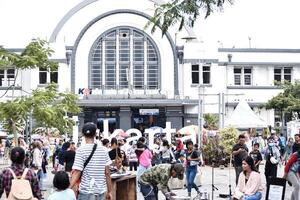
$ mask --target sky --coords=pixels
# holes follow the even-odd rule
[[[206,49],[216,49],[217,47],[238,48],[246,48],[250,47],[255,48],[300,48],[299,42],[300,30],[300,0],[234,0],[234,5],[226,5],[223,11],[214,13],[207,19],[200,17],[195,25],[194,30],[200,41],[202,41]],[[0,33],[0,43],[12,47],[16,47],[22,43],[27,44],[31,38],[51,32],[62,15],[82,0],[69,0],[64,2],[61,6],[57,7],[57,3],[62,1],[57,0],[53,1],[31,0],[24,1],[16,0],[0,0],[0,21],[2,25]],[[27,2],[40,7],[34,12],[27,12],[26,7]],[[32,20],[35,22],[34,25],[40,28],[31,27],[27,22]],[[13,27],[14,22],[19,23],[18,27]],[[3,38],[8,37],[12,38],[10,42]],[[53,8],[58,13],[61,15],[53,14]],[[26,37],[27,41],[23,41],[22,37]],[[48,20],[54,18],[58,20]],[[251,42],[249,44],[249,38],[251,38]],[[132,0],[126,0],[130,3]],[[11,20],[4,20],[8,18]]]
[[[231,48],[247,48],[251,46],[253,48],[300,48],[299,44],[300,28],[300,0],[235,0],[234,4],[232,5],[225,6],[223,12],[214,13],[207,19],[200,18],[194,28],[195,33],[206,46],[213,46]]]

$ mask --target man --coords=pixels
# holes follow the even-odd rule
[[[17,177],[22,176],[23,173],[25,169],[24,163],[25,159],[25,152],[23,148],[19,147],[16,147],[11,150],[10,158],[12,162],[11,166],[9,167],[14,173]],[[0,198],[5,191],[6,196],[7,198],[11,190],[13,175],[9,169],[5,169],[0,175]],[[25,177],[25,179],[29,181],[32,189],[32,193],[34,197],[38,199],[42,199],[42,196],[38,181],[38,177],[36,175],[33,170],[29,169]],[[22,188],[19,189],[22,190]]]
[[[184,174],[184,168],[182,164],[178,163],[174,164],[161,164],[150,168],[143,173],[140,177],[139,182],[141,190],[142,193],[145,199],[146,200],[158,200],[158,185],[160,185],[160,189],[164,195],[168,200],[168,195],[173,195],[170,190],[168,186],[168,182],[171,177],[176,178],[183,180]]]
[[[111,163],[112,163],[106,150],[100,145],[96,144],[95,138],[96,132],[96,125],[92,123],[86,123],[82,129],[82,133],[85,138],[86,144],[78,148],[76,152],[75,159],[72,169],[73,169],[72,179],[71,181],[70,188],[73,188],[80,179],[80,183],[78,200],[84,200],[88,199],[99,200],[112,200],[112,187],[109,167]],[[88,160],[89,156],[91,158]]]
[[[238,138],[238,143],[234,145],[232,149],[232,153],[234,157],[234,166],[236,174],[236,184],[238,183],[238,179],[239,175],[242,171],[242,161],[248,154],[248,149],[246,145],[245,144],[245,137],[242,133]]]
[[[299,134],[295,134],[294,137],[295,141],[292,147],[292,153],[294,153],[298,151],[299,149],[300,151],[300,135]]]

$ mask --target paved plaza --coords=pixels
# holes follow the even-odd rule
[[[214,184],[218,190],[215,190],[214,195],[214,200],[225,199],[219,197],[219,194],[229,194],[229,173],[231,174],[231,178],[232,192],[234,191],[235,185],[234,181],[235,179],[235,173],[233,168],[226,168],[222,169],[218,168],[214,168],[214,172],[213,172],[211,167],[207,166],[202,167],[202,184],[200,188],[201,191],[206,191],[209,195],[212,200],[212,173],[214,173],[214,180]],[[52,184],[53,174],[48,173],[48,177],[44,184],[47,190],[43,192],[45,200],[54,190]],[[285,197],[286,200],[290,199],[290,196],[292,191],[292,187],[287,184],[286,192]],[[179,196],[186,196],[188,190],[184,189],[173,190]],[[260,171],[262,175],[263,184],[265,188],[265,185],[264,168],[262,164],[260,167]],[[284,167],[279,165],[278,170],[278,177],[282,177]],[[139,200],[143,199],[142,193],[137,193],[137,199]],[[0,161],[0,169],[2,170],[7,165],[3,165]],[[265,199],[266,187],[263,192],[263,199]],[[159,199],[164,199],[161,193],[159,195]],[[192,195],[196,196],[196,193],[193,189]],[[5,198],[2,197],[1,200]],[[52,170],[48,170],[49,172]]]

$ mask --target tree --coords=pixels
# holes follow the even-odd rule
[[[75,94],[69,93],[63,93],[57,92],[57,85],[53,84],[49,84],[44,90],[38,89],[33,92],[31,100],[32,102],[32,115],[35,120],[37,126],[48,128],[56,128],[62,133],[67,133],[71,132],[74,122],[68,115],[72,114],[76,114],[80,112],[80,108],[76,105],[77,97]]]
[[[267,109],[275,109],[281,112],[281,120],[284,126],[285,116],[287,113],[291,115],[295,114],[295,118],[299,119],[300,115],[300,83],[298,82],[294,83],[287,82],[277,85],[284,90],[281,92],[276,96],[275,96],[267,102],[264,106]]]
[[[20,54],[8,51],[2,47],[0,47],[0,69],[7,69],[14,68],[16,72],[14,82],[12,86],[13,91],[12,95],[14,99],[14,92],[16,81],[18,74],[19,70],[31,69],[38,68],[45,69],[49,71],[53,70],[57,70],[59,64],[50,60],[49,59],[53,52],[45,40],[38,39],[34,40],[25,47],[24,51]],[[36,111],[34,113],[38,118],[39,114],[46,116],[47,110],[49,115],[49,113],[56,114],[60,120],[60,114],[57,113],[62,112],[61,109],[56,107],[56,110],[53,108],[49,109],[43,102],[42,100],[36,102],[34,98],[22,97],[13,100],[1,103],[0,113],[2,114],[1,119],[9,130],[11,130],[14,135],[16,144],[17,144],[17,137],[16,128],[18,124],[22,126],[31,110],[35,110],[39,106],[43,105],[45,107],[40,108],[40,112]],[[50,99],[47,100],[51,102],[52,98],[58,98],[53,94],[51,94],[55,96],[46,96]],[[41,111],[45,111],[44,115]],[[59,128],[63,130],[63,126]],[[70,97],[69,101],[70,100],[74,97]],[[69,98],[69,96],[64,98]],[[44,101],[46,98],[44,96]]]
[[[218,117],[216,115],[210,114],[204,114],[205,125],[207,126],[209,130],[214,130],[218,129]]]
[[[14,82],[12,86],[14,91],[16,81],[19,71],[20,70],[39,68],[45,69],[50,71],[51,70],[57,70],[58,66],[58,63],[53,61],[49,60],[49,58],[52,54],[54,51],[50,48],[48,43],[45,40],[37,39],[35,40],[34,40],[25,47],[24,51],[20,54],[8,51],[2,47],[0,47],[0,68],[2,69],[6,69],[13,68],[16,70],[15,75]],[[14,92],[13,93],[12,97],[13,95],[14,97]]]
[[[28,119],[28,116],[32,114],[32,116],[38,126],[42,126],[48,128],[56,128],[62,133],[70,132],[75,122],[66,115],[71,114],[76,114],[80,112],[80,108],[76,105],[77,97],[75,94],[69,93],[61,93],[57,92],[57,86],[54,84],[49,84],[46,88],[42,89],[37,89],[33,91],[31,96],[23,97],[18,97],[12,100],[0,103],[0,120],[9,130],[15,134],[15,144],[17,144],[17,126],[24,127]]]
[[[193,27],[195,22],[203,11],[206,19],[212,12],[223,9],[223,5],[227,2],[232,5],[233,0],[172,0],[168,2],[157,6],[156,6],[153,17],[149,21],[145,27],[152,25],[151,33],[155,32],[155,31],[158,26],[161,30],[163,36],[167,32],[170,27],[175,25],[175,24],[179,23],[179,31],[182,30],[183,26],[186,24]]]

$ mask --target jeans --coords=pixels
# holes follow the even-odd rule
[[[101,194],[93,194],[83,193],[79,193],[78,198],[78,200],[105,200],[105,193]]]
[[[189,166],[188,168],[187,166],[186,173],[186,177],[188,189],[189,194],[190,193],[193,187],[197,192],[199,192],[199,188],[197,186],[194,182],[195,176],[196,178],[197,170],[197,166]]]
[[[145,184],[140,183],[140,187],[141,193],[142,193],[145,200],[158,200],[158,188],[151,185]]]
[[[291,200],[300,200],[300,186],[299,175],[297,173],[290,171],[289,173],[288,171],[287,179],[290,183],[291,182],[294,189],[291,196]]]
[[[137,188],[136,186],[137,192],[139,192],[139,179],[142,174],[147,170],[147,168],[141,165],[139,165],[137,171],[136,178],[136,182]]]
[[[39,169],[37,173],[39,187],[42,191],[44,189],[43,186],[43,176],[44,178],[42,169]]]
[[[244,195],[246,196],[242,199],[245,200],[261,200],[262,197],[262,193],[260,192],[256,192],[255,194],[251,195]]]
[[[242,166],[235,166],[234,169],[235,167],[236,179],[236,186],[238,183],[238,181],[240,173],[243,171]]]

